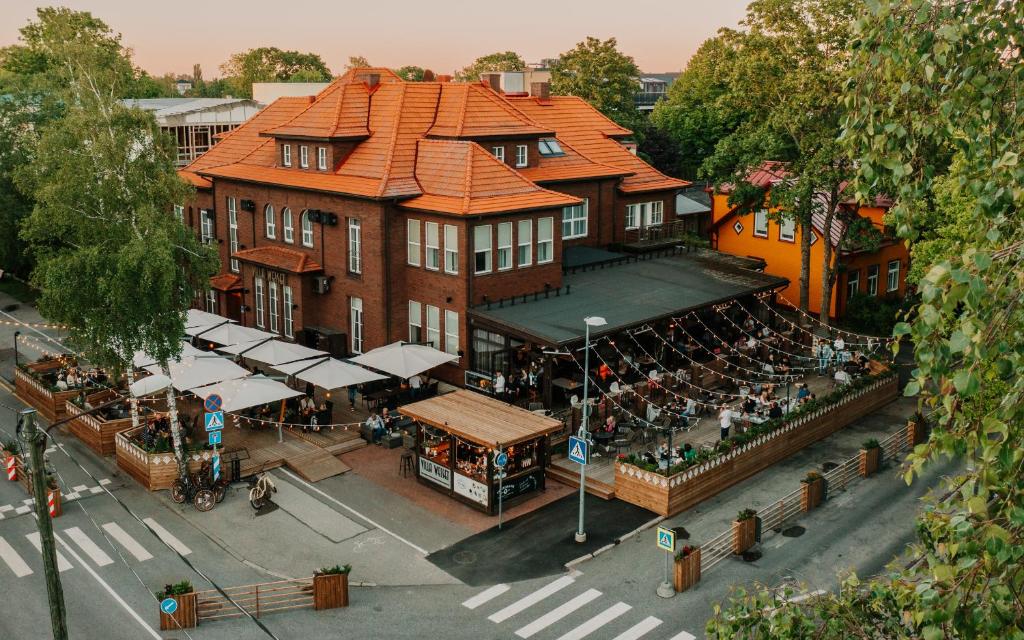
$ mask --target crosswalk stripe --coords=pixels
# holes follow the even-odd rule
[[[57,551],[56,555],[59,572],[64,572],[73,568],[71,564],[61,552]],[[39,532],[34,532],[26,535],[26,537],[37,550],[42,555],[42,550],[40,536]]]
[[[502,622],[555,593],[573,583],[574,579],[568,576],[564,576],[511,604],[488,617],[488,619],[496,623]]]
[[[516,635],[524,638],[528,638],[601,596],[601,592],[595,589],[588,589],[588,590],[556,608],[532,622],[528,624],[516,631]]]
[[[169,546],[183,556],[191,554],[191,550],[152,518],[146,518],[142,520]]]
[[[622,615],[631,609],[631,605],[621,602],[619,602],[603,611],[562,636],[557,640],[580,640],[591,633],[602,627],[614,619]]]
[[[651,616],[646,618],[621,634],[615,637],[614,640],[637,640],[651,630],[658,626],[663,622],[659,619]]]
[[[110,522],[103,525],[103,528],[129,552],[139,561],[144,561],[152,558],[153,556],[116,523]]]
[[[14,573],[16,577],[23,577],[34,573],[28,565],[7,541],[2,537],[0,537],[0,556]]]
[[[82,550],[97,566],[102,567],[112,564],[113,560],[100,548],[78,527],[71,527],[64,530],[64,533],[74,541]]]
[[[695,636],[685,631],[683,631],[673,637],[669,640],[696,640]]]
[[[461,604],[468,609],[474,609],[499,596],[511,589],[507,584],[497,584],[474,596],[468,599]]]

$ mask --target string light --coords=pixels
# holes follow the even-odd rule
[[[62,330],[68,329],[68,325],[48,323],[37,323],[20,321],[0,320],[0,325],[12,326],[16,326],[39,329]]]
[[[727,321],[732,326],[748,337],[753,339],[759,344],[770,350],[792,358],[797,358],[814,362],[815,357],[797,354],[786,351],[773,346],[761,339],[751,334],[738,325],[730,318],[725,313],[720,316]],[[795,366],[791,368],[803,370],[804,371],[815,370],[813,366],[806,367],[800,366]],[[775,335],[784,338],[781,334],[772,330],[765,325],[765,327]],[[703,325],[704,323],[698,317],[697,320]]]
[[[702,321],[698,316],[694,315],[694,319],[699,323],[718,341],[726,348],[740,357],[754,363],[759,361],[747,354],[743,353],[731,345],[728,341],[723,339]],[[730,363],[728,359],[710,351],[711,355],[717,359],[724,361],[728,365],[755,375],[766,376],[770,378],[779,378],[783,380],[791,379],[791,375],[762,371],[761,372]],[[812,370],[812,367],[790,366],[791,370],[805,371]],[[692,338],[696,339],[687,329],[683,328],[684,333]],[[764,346],[769,347],[766,343]]]
[[[884,337],[862,334],[846,330],[839,329],[825,323],[797,307],[784,298],[780,298],[786,305],[817,324],[827,329],[831,332],[836,332],[840,334],[860,338],[866,338],[868,342],[860,342],[850,343],[859,346],[867,346],[872,349],[876,344],[883,343],[891,343],[896,339],[892,337]],[[769,305],[770,310],[785,321],[794,326],[798,326],[790,320],[773,309]]]
[[[783,333],[776,331],[766,323],[758,318],[740,304],[739,309],[745,313],[748,318],[752,320],[755,324],[760,326],[767,330],[771,331],[782,340],[791,344],[798,349],[804,349],[809,348],[808,345],[803,344],[784,335]],[[796,327],[793,330],[815,337],[813,334],[802,328]],[[796,357],[808,358],[810,356],[803,356],[787,352],[783,352]],[[737,326],[726,314],[724,317],[734,325],[732,326]],[[746,333],[744,329],[740,328],[740,330]],[[753,337],[748,332],[748,336]]]

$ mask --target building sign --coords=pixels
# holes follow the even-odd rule
[[[478,503],[484,506],[488,506],[488,491],[487,486],[461,474],[455,474],[454,479],[454,492]]]
[[[448,489],[452,488],[452,474],[451,470],[432,461],[424,457],[419,457],[419,466],[420,476],[428,479]]]
[[[539,489],[538,473],[525,476],[504,482],[501,488],[501,495],[503,502],[515,497]]]
[[[277,282],[283,285],[287,285],[287,274],[283,272],[270,270],[263,267],[256,267],[254,273],[257,278],[266,279],[270,282]]]

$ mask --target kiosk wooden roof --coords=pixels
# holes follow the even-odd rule
[[[560,420],[536,414],[516,406],[510,405],[485,395],[467,390],[456,391],[400,407],[399,412],[422,423],[441,429],[468,441],[493,448],[521,443],[561,430],[563,426]]]

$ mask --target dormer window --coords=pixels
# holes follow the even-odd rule
[[[326,147],[317,147],[317,166],[318,170],[325,171],[327,168],[327,151]]]
[[[538,149],[541,156],[545,157],[566,155],[555,138],[543,138],[538,141]]]
[[[308,146],[304,145],[299,146],[300,164],[300,168],[308,168]]]
[[[504,163],[505,159],[505,150],[504,146],[493,146],[492,149],[492,154],[500,161]]]
[[[528,145],[516,145],[516,167],[520,168],[528,166]]]
[[[282,165],[286,167],[291,167],[292,165],[291,144],[282,144]]]

